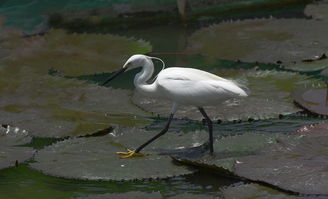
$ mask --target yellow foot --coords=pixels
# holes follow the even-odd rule
[[[133,150],[127,149],[127,152],[117,152],[115,153],[121,156],[120,158],[124,159],[134,157],[140,157],[144,155],[140,153],[136,153],[135,150]]]

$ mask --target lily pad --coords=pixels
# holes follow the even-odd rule
[[[320,75],[324,76],[327,80],[328,74],[328,66],[327,68],[321,71]]]
[[[294,101],[300,106],[304,109],[314,114],[327,116],[328,114],[327,88],[299,88],[301,89],[296,89],[292,94]]]
[[[116,193],[100,194],[90,195],[77,198],[74,199],[78,199],[125,199],[165,199],[163,198],[172,199],[218,199],[219,197],[212,196],[210,195],[194,194],[190,194],[186,193],[177,195],[172,197],[165,197],[163,196],[158,192],[147,193],[143,192],[136,191],[132,192],[120,193]]]
[[[138,146],[154,136],[156,132],[148,132],[134,128],[132,129],[120,128],[111,133],[101,137],[93,137],[73,138],[54,144],[43,149],[38,152],[35,157],[36,162],[30,164],[31,167],[49,175],[67,178],[90,180],[107,180],[111,181],[134,180],[166,178],[193,173],[194,169],[174,163],[170,157],[166,155],[157,154],[169,150],[179,149],[183,151],[182,149],[191,146],[198,145],[202,138],[198,140],[194,138],[202,135],[197,132],[192,132],[185,134],[169,132],[144,149],[146,156],[126,159],[122,159],[114,152],[121,151],[125,151],[126,146],[134,149]],[[171,141],[178,137],[176,142]]]
[[[279,19],[271,18],[269,19],[255,19],[229,22],[225,22],[199,30],[192,34],[189,40],[189,50],[195,52],[215,58],[234,60],[239,60],[247,62],[261,62],[265,63],[288,62],[299,61],[319,56],[328,51],[328,42],[325,35],[328,35],[327,21],[319,21],[303,19]]]
[[[313,124],[304,126],[296,131],[297,136],[298,135],[315,136],[328,136],[328,122],[320,122],[322,123]]]
[[[199,147],[203,145],[208,139],[208,132],[204,131],[197,130],[190,132],[173,132],[169,131],[164,135],[159,138],[151,144],[147,146],[144,150],[154,152],[162,153],[168,151],[176,151],[193,148]],[[123,144],[126,148],[135,148],[145,142],[149,139],[154,136],[160,132],[142,130],[137,128],[121,127],[117,127],[110,133],[114,142]]]
[[[282,63],[283,68],[288,69],[295,71],[305,72],[309,72],[322,70],[326,68],[328,68],[328,60],[325,54],[323,56],[308,60],[298,61],[299,62]]]
[[[328,1],[324,0],[322,1],[316,2],[312,4],[308,4],[305,8],[304,12],[306,16],[310,16],[315,19],[323,20],[327,20],[328,18],[328,11],[327,13],[328,7]]]
[[[249,183],[251,184],[241,184],[233,185],[222,190],[223,196],[226,199],[247,199],[251,198],[262,199],[303,199],[307,198],[305,197],[290,195],[268,187],[253,183]]]
[[[218,104],[217,106],[212,106],[204,107],[209,116],[214,120],[232,121],[235,120],[261,119],[276,118],[282,115],[287,115],[301,110],[293,104],[289,94],[296,86],[304,87],[308,85],[323,85],[323,83],[317,80],[311,79],[306,76],[291,72],[275,71],[235,70],[219,70],[212,72],[218,75],[227,78],[231,78],[238,81],[247,86],[250,93],[247,98],[229,100],[222,104]],[[149,112],[163,116],[168,116],[171,110],[172,102],[162,99],[158,99],[145,97],[135,91],[132,101],[139,107]],[[187,118],[195,120],[202,120],[203,118],[196,107],[186,106],[179,106],[178,110],[175,115],[176,118]]]
[[[183,155],[181,156],[174,156],[174,160],[175,159],[181,162],[194,165],[208,168],[222,172],[234,174],[235,170],[234,169],[235,165],[239,163],[239,159],[242,157],[251,155],[256,153],[267,146],[278,142],[282,139],[288,139],[288,136],[283,134],[266,134],[258,133],[252,132],[254,133],[247,133],[240,135],[231,136],[223,137],[214,141],[214,155],[204,154],[199,155],[195,156],[192,154],[188,156]]]
[[[112,89],[89,84],[76,80],[67,79],[59,77],[43,76],[38,77],[31,73],[25,72],[9,74],[6,67],[0,73],[4,75],[0,82],[1,103],[0,110],[0,123],[14,126],[18,126],[29,131],[31,135],[39,137],[56,137],[79,136],[97,132],[101,130],[111,128],[112,124],[117,124],[129,126],[142,126],[150,123],[149,119],[145,118],[146,114],[131,104],[129,100],[129,96],[131,91],[119,89]]]
[[[272,146],[265,149],[256,155],[245,157],[239,159],[240,163],[235,165],[235,171],[237,175],[254,181],[258,181],[267,183],[280,188],[286,190],[303,194],[311,194],[328,195],[328,175],[327,171],[328,167],[328,156],[326,152],[328,149],[328,136],[303,136],[295,142],[280,142]]]
[[[35,150],[29,147],[25,147],[19,146],[17,145],[21,145],[29,143],[31,141],[31,137],[29,136],[28,135],[27,131],[20,129],[16,127],[6,126],[4,127],[0,127],[0,153],[1,151],[0,158],[0,169],[2,169],[10,167],[17,165],[17,164],[25,161],[31,159],[35,152]]]
[[[158,192],[147,193],[145,192],[134,191],[130,192],[122,193],[117,193],[99,194],[89,195],[76,198],[74,199],[163,199],[162,195]]]
[[[143,54],[151,51],[151,47],[149,43],[141,40],[137,41],[135,39],[119,36],[107,34],[69,34],[62,30],[52,30],[44,36],[37,36],[25,38],[15,36],[9,37],[2,47],[10,52],[9,55],[1,62],[5,65],[8,65],[15,68],[28,67],[35,73],[42,74],[47,74],[49,70],[53,70],[60,74],[68,76],[75,76],[98,73],[105,72],[111,72],[118,68],[120,68],[126,59],[132,54]]]

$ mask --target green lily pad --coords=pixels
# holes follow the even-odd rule
[[[309,4],[305,7],[304,12],[306,16],[310,16],[315,19],[323,20],[327,20],[328,18],[328,11],[327,13],[328,7],[328,1],[324,0],[322,1],[316,2],[312,4]]]
[[[238,165],[240,157],[248,156],[256,153],[267,146],[278,142],[282,139],[288,139],[288,136],[283,134],[266,134],[251,132],[253,133],[247,133],[240,135],[231,136],[223,137],[214,141],[214,155],[207,154],[203,154],[195,156],[192,154],[187,156],[181,155],[173,156],[173,158],[183,163],[185,163],[208,168],[222,172],[232,174],[235,172],[234,168],[237,163]]]
[[[314,114],[327,116],[328,114],[328,107],[327,88],[301,88],[294,91],[293,91],[292,95],[295,102],[304,109]]]
[[[320,122],[322,123],[312,124],[304,126],[296,131],[297,136],[298,135],[315,136],[327,136],[328,134],[328,122]]]
[[[322,70],[320,74],[321,75],[325,77],[328,77],[328,68],[327,68],[323,70]]]
[[[105,72],[111,72],[118,68],[120,68],[126,59],[132,54],[143,54],[152,50],[150,44],[144,41],[108,34],[69,34],[62,30],[52,30],[44,36],[37,36],[26,38],[18,37],[14,35],[13,38],[8,38],[3,48],[8,50],[10,52],[6,59],[2,60],[3,64],[20,69],[22,67],[27,66],[36,73],[41,74],[47,74],[49,70],[54,70],[58,73],[68,76],[75,76],[98,73]]]
[[[156,132],[148,132],[134,128],[132,129],[120,128],[115,130],[111,133],[101,137],[92,137],[74,138],[58,142],[39,151],[34,158],[36,162],[30,164],[31,168],[38,170],[49,175],[67,178],[90,180],[107,180],[111,181],[134,180],[166,178],[193,173],[195,170],[182,165],[175,164],[170,157],[166,155],[159,155],[158,153],[166,152],[175,149],[182,150],[187,147],[197,145],[200,141],[194,138],[198,136],[203,137],[199,132],[192,132],[185,134],[169,132],[145,148],[145,156],[125,159],[121,159],[115,152],[120,151],[125,151],[126,147],[134,149],[138,146],[154,136]]]
[[[294,142],[281,142],[265,149],[256,155],[245,157],[239,159],[240,163],[235,165],[235,171],[237,175],[255,181],[264,182],[280,188],[286,190],[303,194],[312,194],[327,195],[328,177],[327,169],[328,161],[328,156],[326,152],[328,149],[328,136],[303,136]]]
[[[269,19],[257,19],[229,22],[225,22],[199,30],[192,34],[189,40],[189,50],[195,52],[215,58],[234,60],[239,60],[247,62],[261,62],[265,63],[288,62],[299,61],[319,56],[326,52],[328,48],[328,42],[325,35],[328,35],[327,21],[320,21],[301,19],[277,19],[271,18]]]
[[[326,55],[323,56],[318,58],[302,61],[286,63],[282,63],[283,68],[293,70],[293,71],[308,72],[322,70],[326,68],[328,68],[328,60],[326,56]]]
[[[226,78],[230,78],[238,81],[247,86],[250,92],[249,96],[245,98],[229,100],[225,103],[212,106],[204,107],[209,116],[214,120],[232,121],[235,120],[261,119],[276,118],[282,115],[286,115],[300,111],[300,109],[293,104],[289,94],[296,86],[304,87],[308,85],[322,85],[323,83],[317,80],[311,79],[306,76],[291,72],[275,71],[235,70],[218,70],[213,72],[213,73]],[[145,97],[135,91],[132,101],[139,107],[149,112],[163,116],[168,116],[171,110],[172,102],[160,99]],[[202,116],[196,107],[186,106],[179,106],[178,110],[174,116],[178,118],[187,118],[195,120],[202,120]]]
[[[0,159],[0,169],[2,169],[10,167],[17,165],[17,164],[28,160],[31,159],[35,152],[35,150],[29,147],[22,147],[17,145],[19,145],[28,144],[31,140],[31,138],[25,130],[22,130],[16,127],[7,126],[5,127],[0,127],[0,152],[1,150]]]
[[[59,77],[43,76],[38,77],[31,73],[23,72],[16,74],[7,72],[8,67],[4,67],[0,74],[4,75],[0,82],[1,105],[0,106],[0,123],[14,126],[18,126],[30,132],[30,135],[40,137],[55,137],[80,136],[111,128],[112,125],[117,124],[129,126],[143,126],[148,124],[150,120],[144,117],[147,115],[142,111],[130,103],[129,95],[131,91],[118,89],[107,88],[89,84],[76,80],[67,79]]]
[[[122,193],[117,193],[99,194],[89,195],[76,198],[74,199],[163,199],[162,195],[158,192],[146,193],[147,192],[134,191],[130,191],[132,192]]]
[[[268,187],[253,183],[249,183],[251,184],[241,184],[233,185],[222,190],[223,196],[226,199],[248,199],[250,198],[263,199],[305,199],[305,197],[290,195],[287,194],[282,192]]]
[[[197,130],[192,132],[171,132],[170,129],[167,133],[159,138],[151,144],[147,146],[144,150],[153,152],[155,151],[160,153],[168,151],[175,151],[202,146],[208,139],[208,132],[203,130],[201,131]],[[128,148],[135,148],[154,136],[160,132],[152,131],[147,131],[136,128],[122,127],[117,127],[109,134],[113,136],[113,142],[124,144],[123,145]]]
[[[165,199],[163,198],[172,199],[218,199],[218,197],[213,196],[209,195],[195,194],[190,194],[186,193],[177,195],[172,197],[164,197],[158,192],[147,193],[143,192],[135,191],[130,191],[132,192],[120,193],[115,193],[101,194],[89,195],[81,197],[75,198],[76,199],[124,199]]]

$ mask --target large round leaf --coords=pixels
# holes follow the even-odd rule
[[[295,196],[293,195],[289,195],[283,192],[273,189],[272,188],[263,186],[258,184],[251,183],[249,184],[237,184],[223,189],[222,192],[225,199],[247,199],[251,198],[262,199],[305,199],[306,197]]]
[[[177,151],[192,148],[196,148],[202,146],[208,139],[208,134],[206,131],[202,131],[182,132],[173,132],[169,130],[166,134],[163,135],[151,144],[147,146],[144,150],[149,151],[155,151],[161,153],[172,151]],[[153,131],[149,131],[141,130],[137,128],[121,127],[116,127],[110,134],[114,142],[120,143],[124,145],[125,147],[130,148],[135,148],[154,136],[160,132]]]
[[[216,58],[234,60],[240,60],[248,62],[255,62],[274,63],[279,61],[286,62],[298,61],[315,57],[320,56],[328,50],[328,42],[325,35],[328,35],[327,22],[302,19],[272,19],[257,19],[229,22],[225,22],[196,31],[189,39],[189,50]]]
[[[296,131],[297,136],[298,135],[315,136],[328,136],[328,122],[320,122],[322,123],[313,124],[304,126]]]
[[[81,197],[74,199],[165,199],[163,198],[172,199],[217,199],[220,197],[216,197],[212,195],[191,194],[186,193],[177,195],[172,197],[166,197],[162,196],[159,192],[146,193],[137,191],[137,192],[116,193],[105,194],[101,194],[89,195]]]
[[[237,122],[231,122],[213,123],[213,131],[214,135],[226,136],[230,135],[243,134],[247,132],[251,132],[274,133],[287,133],[294,132],[300,128],[305,125],[310,125],[314,123],[322,122],[324,119],[316,117],[308,117],[305,121],[305,116],[297,116],[293,116],[280,118],[281,119],[273,119],[253,121]],[[202,129],[207,129],[206,121],[199,122],[190,120],[179,120],[177,119],[172,121],[170,127],[170,131],[186,131]],[[159,118],[145,128],[152,130],[159,130],[163,128],[167,122],[165,118]]]
[[[145,192],[134,191],[134,192],[119,193],[101,194],[97,194],[84,196],[76,198],[74,199],[162,199],[162,195],[158,192],[147,193]]]
[[[195,154],[184,155],[180,155],[174,156],[174,160],[175,159],[183,163],[195,165],[208,168],[222,172],[227,172],[234,175],[234,168],[235,164],[239,162],[238,159],[242,157],[251,155],[256,153],[267,146],[278,142],[283,139],[288,139],[288,136],[283,134],[266,134],[251,132],[253,133],[247,133],[240,135],[229,136],[220,138],[215,140],[214,145],[214,155],[207,154],[193,155]]]
[[[328,103],[327,92],[328,92],[327,88],[299,88],[294,91],[292,95],[295,102],[300,106],[306,110],[312,113],[319,115],[323,115],[327,116],[328,114]]]
[[[107,34],[69,34],[62,30],[52,30],[44,36],[38,36],[27,38],[18,38],[16,37],[7,39],[3,48],[8,50],[10,52],[6,59],[2,60],[2,63],[9,66],[14,67],[18,70],[23,66],[27,66],[36,73],[41,74],[47,74],[50,69],[68,76],[75,76],[105,72],[110,72],[122,66],[127,58],[132,54],[143,54],[149,52],[151,48],[150,44],[140,40],[138,41],[124,37]]]
[[[250,94],[246,98],[230,100],[225,103],[212,106],[204,107],[209,116],[214,120],[229,120],[227,121],[237,120],[260,119],[275,118],[281,115],[285,115],[297,112],[297,111],[301,110],[295,106],[290,98],[290,91],[299,86],[305,86],[309,84],[314,84],[319,86],[322,82],[311,79],[305,76],[290,72],[274,71],[235,70],[218,70],[212,72],[218,75],[227,78],[231,78],[241,82],[247,86]],[[172,102],[160,99],[145,97],[138,93],[135,93],[132,100],[138,106],[147,111],[161,115],[168,116],[171,110]],[[180,106],[174,117],[181,118],[187,118],[196,120],[200,120],[203,118],[196,107],[186,106]]]
[[[319,194],[328,195],[327,187],[328,185],[328,175],[327,171],[328,167],[328,156],[326,152],[328,149],[328,136],[303,136],[295,142],[281,142],[267,148],[260,153],[256,155],[240,158],[239,163],[235,165],[235,171],[237,175],[256,181],[261,181],[278,187],[285,190],[306,194]]]
[[[29,147],[25,147],[19,146],[17,145],[21,145],[29,143],[31,140],[31,138],[25,130],[22,130],[16,127],[7,126],[5,127],[0,127],[0,153],[1,151],[0,158],[0,169],[1,169],[14,166],[18,163],[23,162],[32,158],[32,157],[35,152],[35,150]]]
[[[283,68],[288,69],[295,71],[305,72],[309,72],[322,70],[326,68],[328,68],[328,60],[326,54],[324,54],[320,57],[317,57],[313,59],[306,60],[295,62],[283,63]]]
[[[130,91],[126,90],[106,88],[88,84],[80,81],[67,79],[58,77],[44,76],[38,77],[32,73],[26,71],[19,73],[8,73],[8,67],[3,67],[0,73],[4,75],[0,82],[1,105],[0,106],[0,123],[18,126],[29,131],[31,135],[41,137],[55,137],[78,136],[92,133],[109,128],[114,124],[118,124],[130,126],[142,126],[149,123],[149,119],[143,117],[147,115],[129,102]]]
[[[124,128],[120,128],[107,135],[100,137],[76,138],[63,141],[47,147],[37,153],[35,157],[36,162],[29,165],[30,166],[47,174],[60,177],[89,180],[114,180],[118,181],[125,180],[135,180],[150,179],[165,178],[193,173],[194,170],[174,163],[168,155],[158,155],[158,153],[165,152],[169,150],[180,149],[191,146],[198,146],[204,137],[198,132],[192,132],[185,134],[170,132],[164,135],[144,149],[146,156],[126,159],[121,159],[115,152],[120,151],[124,151],[126,147],[134,149],[138,146],[154,136],[156,132],[147,132],[136,128],[130,129]],[[199,135],[200,139],[196,139]]]
[[[310,4],[306,6],[304,11],[305,15],[310,16],[315,19],[323,20],[327,20],[328,18],[328,11],[327,13],[328,7],[328,2],[327,0],[323,0],[323,1],[316,2],[312,4]]]

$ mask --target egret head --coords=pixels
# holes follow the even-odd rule
[[[147,61],[150,61],[151,57],[149,57],[145,55],[140,54],[136,54],[136,55],[131,56],[125,63],[123,66],[123,68],[126,68],[126,71],[140,67],[141,67],[146,64]]]
[[[122,68],[117,71],[105,81],[101,84],[103,85],[107,84],[110,81],[119,75],[125,72],[126,71],[140,67],[141,67],[147,64],[147,62],[152,62],[151,59],[155,59],[160,60],[163,64],[163,69],[165,66],[164,62],[160,59],[155,57],[152,57],[140,54],[136,54],[136,55],[131,56],[125,63]]]
[[[126,71],[139,67],[143,66],[146,60],[149,59],[148,56],[143,55],[139,54],[138,54],[130,57],[123,66],[122,68],[117,71],[100,85],[104,85],[108,83],[108,82],[112,80],[119,75],[125,72]]]

